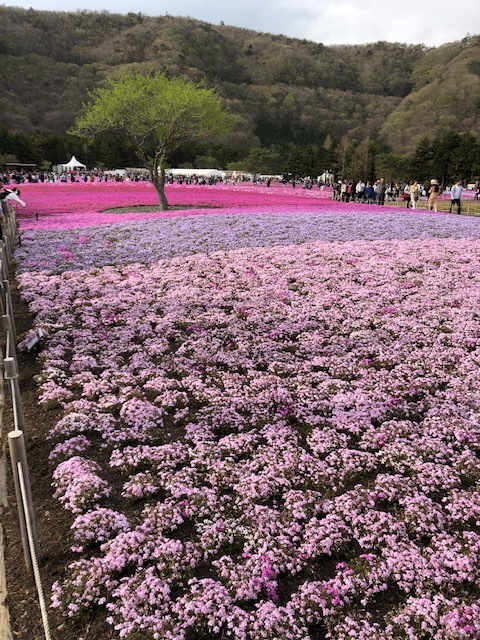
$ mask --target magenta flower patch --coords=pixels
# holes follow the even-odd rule
[[[38,379],[40,405],[59,407],[61,415],[51,434],[55,496],[72,515],[72,543],[76,556],[53,588],[52,605],[75,617],[102,608],[118,637],[188,640],[195,638],[247,640],[311,639],[476,638],[480,636],[478,597],[480,557],[480,410],[478,395],[480,248],[477,219],[336,204],[315,192],[287,194],[295,203],[280,202],[283,189],[195,187],[185,191],[222,204],[222,212],[164,218],[157,216],[105,225],[93,196],[95,184],[72,186],[72,211],[84,185],[93,225],[41,228],[28,233],[16,256],[22,293],[47,337],[41,354],[43,369]]]

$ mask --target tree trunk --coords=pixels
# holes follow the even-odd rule
[[[158,198],[159,198],[160,210],[165,211],[168,209],[168,203],[165,192],[165,170],[162,165],[159,172],[155,172],[152,178],[152,182],[157,192]]]

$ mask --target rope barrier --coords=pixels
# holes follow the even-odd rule
[[[37,537],[25,445],[25,423],[18,377],[18,366],[16,348],[16,332],[13,305],[8,277],[9,264],[16,243],[17,225],[15,210],[10,208],[7,227],[0,242],[0,269],[2,281],[0,289],[1,301],[4,313],[1,318],[1,325],[5,336],[6,350],[6,355],[3,359],[3,379],[10,382],[10,391],[15,431],[9,432],[8,437],[14,484],[17,501],[19,524],[26,567],[28,572],[33,571],[45,636],[45,640],[51,640],[51,636],[47,614],[47,609],[41,579],[37,556]]]
[[[28,508],[28,503],[21,461],[17,461],[17,471],[21,492],[24,515],[26,526],[34,577],[37,591],[45,635],[46,640],[51,640],[50,630],[42,583],[38,563],[37,555],[30,514]]]

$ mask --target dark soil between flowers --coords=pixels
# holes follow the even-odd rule
[[[51,584],[62,577],[64,569],[75,558],[69,548],[72,544],[69,514],[54,500],[51,482],[52,467],[47,459],[52,447],[45,435],[58,419],[58,411],[46,411],[38,406],[38,395],[34,378],[40,371],[40,364],[36,354],[18,353],[19,382],[25,419],[26,447],[38,542],[38,562],[52,640],[110,640],[114,634],[100,614],[80,624],[66,618],[50,607]],[[2,509],[1,522],[3,529],[7,595],[6,605],[9,611],[12,637],[19,640],[45,640],[45,634],[37,591],[33,574],[27,572],[23,552],[14,487],[8,450],[7,433],[14,428],[9,388],[5,383],[5,407],[2,426],[3,444],[7,459],[7,485],[8,505]],[[19,295],[14,282],[11,284],[17,339],[21,340],[32,325],[32,315]]]
[[[116,213],[120,214],[125,213],[139,212],[154,213],[159,213],[179,210],[200,209],[206,209],[219,208],[218,206],[206,205],[169,205],[167,209],[162,209],[157,205],[136,205],[128,207],[115,207],[102,210],[102,213]]]

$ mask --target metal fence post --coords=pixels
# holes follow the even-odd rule
[[[9,448],[13,474],[19,521],[23,548],[26,567],[28,572],[32,573],[32,555],[28,541],[28,535],[26,518],[28,517],[31,528],[34,533],[35,546],[37,543],[36,533],[33,515],[33,507],[28,469],[26,458],[25,445],[23,432],[16,430],[8,433]],[[18,475],[18,462],[24,474],[27,504],[23,504],[20,482]]]
[[[19,385],[18,374],[14,357],[6,357],[4,360],[4,376],[6,380],[10,380],[11,395],[15,429],[25,433],[25,421]]]
[[[0,307],[3,315],[4,314],[6,313],[6,302],[5,291],[3,283],[3,277],[0,281]],[[0,273],[1,271],[1,261],[0,263]]]
[[[7,279],[9,271],[8,266],[8,257],[7,259],[5,244],[3,240],[0,240],[0,258],[2,266],[2,274],[3,280]]]
[[[4,279],[3,282],[3,286],[5,294],[5,313],[10,316],[12,330],[13,334],[12,339],[13,337],[13,343],[16,344],[16,331],[14,315],[13,306],[11,295],[10,285],[9,281]]]
[[[15,338],[13,333],[13,329],[10,315],[2,315],[0,319],[1,324],[5,337],[5,357],[13,357],[15,361],[16,370],[18,371],[18,358],[15,343]]]

